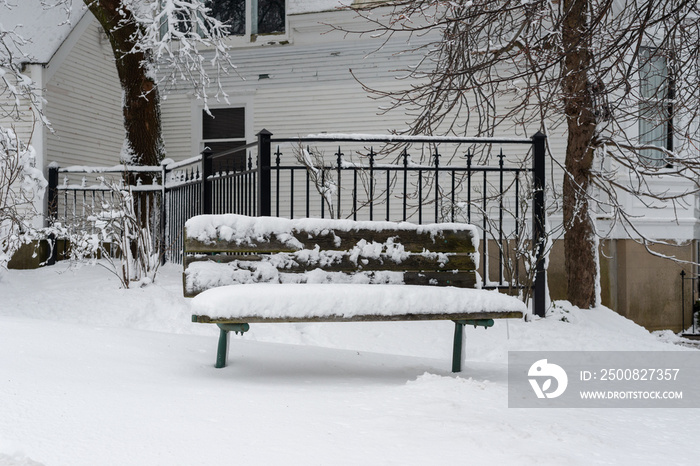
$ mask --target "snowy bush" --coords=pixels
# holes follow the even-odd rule
[[[22,140],[15,130],[14,124],[22,122],[48,124],[41,110],[43,99],[35,84],[30,77],[24,74],[23,63],[31,62],[31,58],[23,51],[29,40],[20,34],[21,25],[2,24],[0,19],[0,98],[0,119],[5,126],[0,125],[0,268],[6,266],[13,254],[21,245],[37,238],[34,222],[36,217],[38,204],[42,200],[47,183],[41,171],[35,167],[35,152],[28,140]],[[0,6],[6,9],[13,8],[16,3],[0,0]]]
[[[88,215],[81,221],[64,225],[54,224],[52,232],[57,233],[67,241],[71,260],[80,263],[98,264],[108,269],[118,277],[122,286],[127,289],[134,281],[143,285],[150,283],[154,280],[160,264],[160,246],[152,233],[152,222],[142,217],[135,207],[135,194],[131,187],[111,183],[107,192],[95,206],[91,207]]]
[[[21,245],[38,238],[39,233],[32,223],[37,215],[36,203],[43,198],[47,183],[41,171],[35,167],[35,153],[32,147],[21,142],[15,132],[11,129],[0,127],[0,267],[5,267],[14,253]]]

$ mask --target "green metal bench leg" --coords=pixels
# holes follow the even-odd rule
[[[217,354],[216,363],[215,368],[222,368],[226,366],[227,362],[228,353],[228,349],[229,331],[222,328],[220,328],[220,334],[219,338]]]
[[[465,320],[455,321],[455,329],[453,351],[452,372],[461,372],[461,363],[464,358],[463,349],[464,333],[463,325],[473,325],[474,327],[481,326],[486,329],[494,325],[493,319],[476,319],[472,320]]]
[[[452,371],[453,373],[461,372],[461,368],[463,345],[463,330],[464,324],[455,321],[455,327],[453,348]]]
[[[220,323],[216,325],[220,328],[220,333],[217,353],[216,368],[222,368],[227,365],[229,333],[233,331],[233,332],[242,334],[248,331],[250,327],[248,323]]]

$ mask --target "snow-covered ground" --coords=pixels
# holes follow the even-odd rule
[[[608,310],[559,310],[547,319],[530,322],[498,320],[492,329],[466,327],[468,360],[461,375],[449,372],[453,326],[450,322],[252,325],[246,336],[232,337],[228,368],[214,369],[217,328],[190,322],[189,302],[182,297],[180,267],[163,267],[154,285],[128,290],[118,289],[118,280],[100,267],[69,269],[61,264],[40,270],[0,272],[0,465],[196,465],[219,464],[264,465],[312,465],[571,464],[696,464],[700,411],[676,409],[515,409],[507,407],[507,350],[684,350],[670,333],[652,334]]]

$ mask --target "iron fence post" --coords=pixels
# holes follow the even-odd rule
[[[271,216],[271,141],[272,133],[264,129],[257,134],[258,140],[258,164],[257,162],[259,176],[258,191],[258,216]]]
[[[212,156],[213,154],[210,148],[206,148],[202,153],[202,178],[201,182],[202,190],[202,214],[212,214],[212,189],[211,182],[209,179],[213,174],[213,167]]]
[[[50,164],[48,170],[48,183],[47,204],[48,219],[50,224],[56,220],[58,216],[58,193],[59,167],[55,164]],[[47,261],[47,265],[55,265],[57,258],[57,241],[54,233],[50,233],[49,238],[50,253]]]
[[[341,180],[342,178],[342,164],[344,155],[341,151],[341,148],[339,144],[338,148],[338,152],[336,153],[337,159],[337,197],[336,216],[337,220],[341,218],[342,188]]]
[[[681,278],[681,311],[682,325],[681,332],[685,331],[684,317],[685,315],[685,297],[684,290],[685,276],[686,274],[684,270],[681,270],[680,274]]]
[[[161,265],[165,265],[166,261],[166,251],[167,233],[166,226],[167,222],[166,195],[166,180],[168,171],[165,163],[161,163],[161,189],[160,212],[160,243]]]
[[[546,280],[545,261],[546,223],[545,200],[545,159],[546,137],[543,133],[538,131],[532,138],[533,148],[533,183],[534,187],[533,206],[533,246],[535,254],[535,269],[533,299],[533,312],[540,317],[544,317],[546,309]]]
[[[369,157],[369,216],[369,220],[372,221],[374,220],[373,216],[374,204],[374,174],[375,154],[373,151],[373,147],[371,147]]]

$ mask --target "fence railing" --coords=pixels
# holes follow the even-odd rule
[[[544,315],[545,293],[544,249],[545,245],[545,136],[539,133],[530,138],[467,138],[322,134],[300,138],[276,138],[264,129],[252,143],[215,155],[208,150],[187,160],[158,167],[63,168],[51,167],[49,174],[49,205],[52,218],[65,222],[81,217],[103,196],[110,192],[104,177],[134,179],[140,175],[151,180],[131,187],[140,203],[138,208],[158,232],[164,260],[181,262],[182,230],[186,219],[199,214],[235,213],[264,216],[342,218],[414,222],[469,222],[480,227],[480,270],[484,288],[520,288],[527,294],[531,292],[536,315]],[[99,182],[88,185],[85,176],[99,177]],[[235,164],[219,163],[232,157],[238,158]]]

